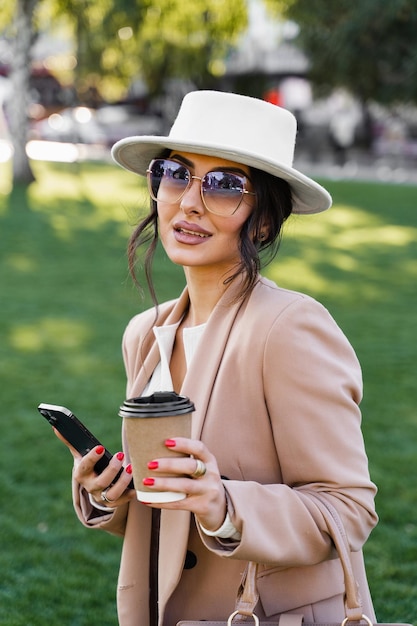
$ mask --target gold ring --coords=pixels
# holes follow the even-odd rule
[[[205,474],[207,470],[206,465],[199,459],[195,459],[196,461],[196,468],[192,474],[191,472],[191,477],[194,478],[199,478],[205,475]]]
[[[115,500],[111,500],[107,498],[107,493],[111,486],[110,486],[101,492],[101,500],[107,503],[111,504],[115,502]]]

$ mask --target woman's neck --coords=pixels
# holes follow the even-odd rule
[[[195,326],[206,323],[216,305],[227,289],[227,285],[224,284],[225,277],[211,276],[206,273],[203,274],[199,272],[192,271],[192,268],[185,268],[185,273],[190,301],[190,305],[189,310],[186,316],[186,326]]]

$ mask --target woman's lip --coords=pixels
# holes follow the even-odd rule
[[[209,238],[212,234],[199,226],[195,224],[188,223],[184,221],[174,223],[174,230],[178,233],[184,233],[185,235],[196,236],[201,239]]]

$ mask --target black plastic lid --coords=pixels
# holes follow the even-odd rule
[[[186,414],[195,411],[195,406],[188,397],[178,395],[176,392],[166,391],[161,392],[156,392],[149,396],[142,396],[125,400],[123,404],[120,408],[119,415],[122,417],[150,417]]]

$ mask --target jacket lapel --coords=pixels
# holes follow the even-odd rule
[[[200,438],[215,380],[227,343],[232,326],[242,304],[241,300],[234,302],[240,286],[232,283],[213,310],[192,361],[191,366],[187,372],[182,386],[181,393],[189,397],[195,405],[195,411],[192,421],[192,438]]]

